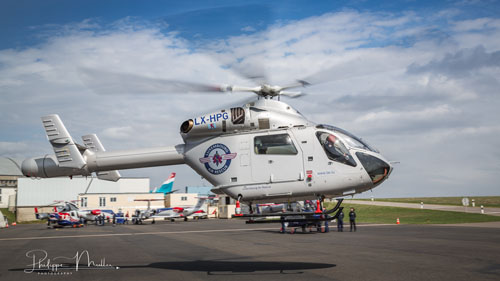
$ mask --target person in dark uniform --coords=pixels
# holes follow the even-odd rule
[[[354,228],[354,231],[356,231],[356,225],[355,221],[356,217],[355,209],[353,208],[351,208],[349,213],[350,227],[350,231],[352,232]]]
[[[340,211],[339,215],[337,219],[337,222],[338,232],[343,232],[343,223],[344,215],[343,211]]]

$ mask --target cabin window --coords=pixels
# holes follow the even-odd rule
[[[298,152],[291,139],[288,134],[277,134],[271,135],[258,136],[254,138],[254,148],[255,154],[262,154],[285,155],[296,155]]]
[[[332,134],[325,132],[316,132],[318,139],[322,146],[329,159],[334,161],[355,167],[357,165],[347,149],[340,139],[336,136]]]

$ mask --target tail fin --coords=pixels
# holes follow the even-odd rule
[[[88,135],[82,136],[82,139],[86,148],[93,152],[104,152],[105,150],[102,144],[96,134],[92,134]],[[113,170],[111,171],[104,171],[98,172],[96,173],[98,178],[102,180],[115,181],[115,182],[119,180],[121,176],[117,170]]]
[[[81,154],[79,147],[77,146],[57,114],[53,114],[42,117],[42,123],[46,132],[49,141],[53,147],[56,157],[59,163],[59,167],[63,167],[80,169],[84,167],[86,163]]]
[[[195,212],[201,209],[201,208],[204,204],[207,198],[205,197],[199,197],[198,201],[194,208],[194,211],[192,212]]]
[[[171,173],[168,179],[164,181],[160,188],[156,189],[155,189],[154,193],[163,193],[165,194],[172,193],[172,190],[175,179],[176,173]]]

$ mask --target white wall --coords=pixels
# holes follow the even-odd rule
[[[174,193],[166,195],[166,207],[187,207],[194,206],[197,204],[198,200],[198,194],[188,193]],[[187,200],[181,200],[184,196]]]
[[[135,200],[148,199],[155,199],[155,201],[151,201],[150,205],[152,209],[157,208],[161,208],[165,207],[164,193],[151,193],[122,193],[118,194],[114,193],[85,194],[81,194],[77,197],[80,203],[82,197],[87,198],[87,206],[82,206],[81,209],[103,209],[112,210],[117,213],[120,208],[125,214],[127,211],[131,214],[137,209],[146,210],[148,206],[148,201],[137,201]],[[100,206],[100,197],[105,197],[105,206]],[[111,198],[115,198],[117,200],[115,202],[111,202]]]
[[[2,187],[0,196],[1,198],[0,204],[0,208],[8,208],[9,206],[9,197],[16,194],[16,188],[4,187]]]
[[[65,177],[63,178],[35,179],[27,178],[18,178],[18,185],[17,205],[21,207],[30,206],[38,206],[51,204],[55,201],[68,201],[77,200],[79,194],[85,193],[88,187],[87,193],[113,193],[136,192],[149,192],[149,178],[123,178],[116,182],[105,181],[95,178],[75,177],[72,179]]]

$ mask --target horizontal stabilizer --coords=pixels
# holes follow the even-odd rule
[[[80,169],[84,167],[86,163],[82,156],[79,149],[71,137],[69,133],[65,127],[63,123],[57,114],[43,116],[41,119],[49,141],[54,149],[55,155],[59,163],[59,167],[63,167]]]
[[[103,180],[111,181],[115,182],[119,180],[121,177],[120,173],[116,170],[114,170],[110,171],[96,172],[97,176],[98,179]]]
[[[90,134],[88,135],[82,136],[82,139],[84,144],[86,148],[95,153],[100,152],[105,152],[105,150],[102,144],[96,134]],[[115,181],[115,182],[119,180],[121,176],[117,170],[112,170],[110,171],[106,171],[96,172],[97,176],[98,179],[111,181]]]

